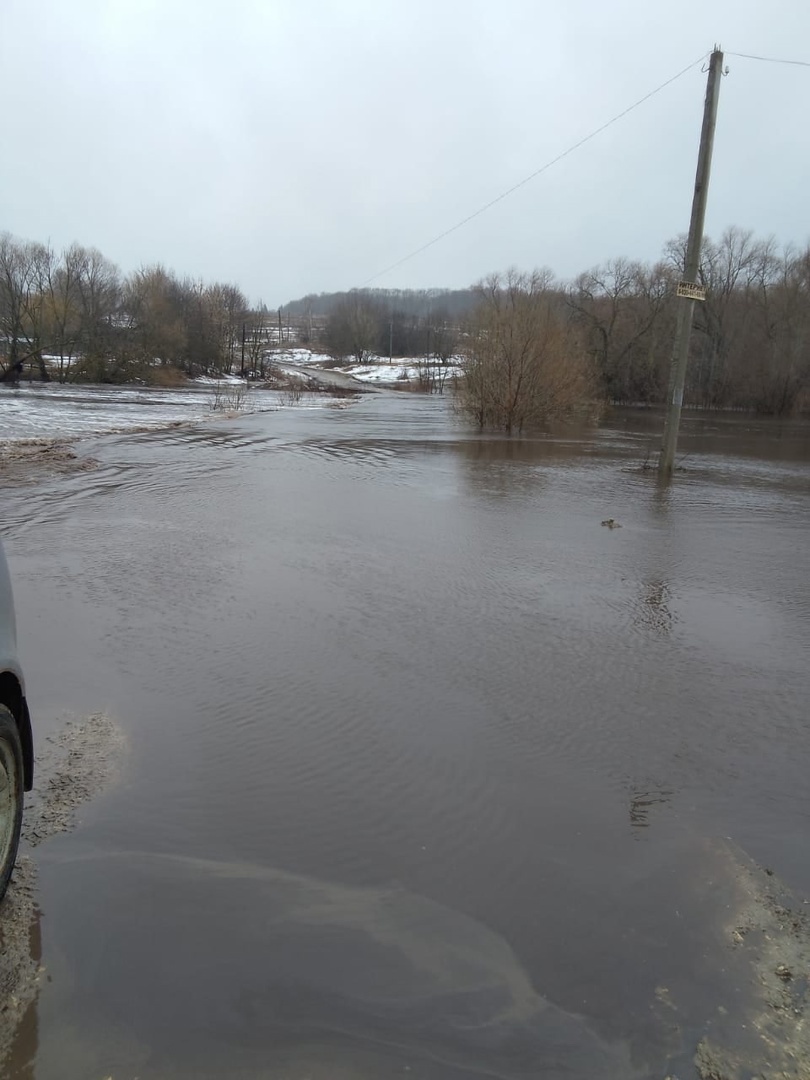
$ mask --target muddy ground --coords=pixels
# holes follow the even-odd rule
[[[12,1044],[15,1031],[36,997],[42,980],[47,974],[46,966],[42,964],[33,938],[38,903],[35,847],[74,827],[78,822],[82,805],[109,787],[120,775],[124,760],[125,739],[122,731],[108,715],[96,714],[77,720],[67,721],[59,735],[48,740],[38,756],[35,789],[27,796],[20,854],[6,897],[0,904],[0,1075],[3,1075],[4,1059]]]
[[[32,439],[15,441],[0,441],[0,485],[28,485],[63,475],[92,470],[97,466],[93,458],[79,456],[71,441],[56,439]]]
[[[713,844],[718,880],[731,883],[733,897],[725,930],[725,944],[742,964],[751,989],[751,1003],[743,1014],[735,1015],[724,1006],[712,1019],[710,1032],[701,1039],[694,1058],[701,1080],[804,1080],[810,1076],[810,909],[807,899],[798,898],[770,870],[759,867],[729,841]]]

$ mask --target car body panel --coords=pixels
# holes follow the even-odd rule
[[[33,782],[33,741],[29,710],[25,692],[25,684],[17,653],[16,624],[10,577],[3,550],[0,543],[0,702],[13,713],[19,729],[23,752],[25,790],[30,790]]]

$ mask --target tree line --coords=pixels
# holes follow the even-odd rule
[[[502,352],[509,324],[505,312],[517,321],[513,344],[530,330],[540,337],[524,341],[524,356],[549,357],[537,344],[553,341],[557,360],[578,374],[567,385],[586,387],[592,397],[622,403],[660,403],[666,398],[677,301],[676,288],[684,263],[684,239],[671,241],[655,264],[616,258],[564,282],[547,272],[491,278],[469,290],[361,290],[303,298],[283,308],[286,331],[341,358],[363,363],[373,356],[414,357],[441,363],[460,353],[477,366],[478,386],[492,392],[494,381],[483,377],[484,352],[490,348],[489,365],[501,364],[507,386],[514,371]],[[98,251],[75,243],[61,252],[5,234],[0,237],[0,379],[14,379],[25,366],[44,379],[158,382],[205,373],[262,372],[274,318],[262,307],[252,309],[238,286],[179,277],[158,264],[125,275]],[[705,240],[699,276],[707,297],[697,304],[684,403],[707,408],[733,408],[778,415],[810,410],[810,248],[782,247],[732,227],[717,241]],[[524,370],[518,386],[544,383]],[[490,345],[498,339],[501,361]],[[487,320],[500,329],[487,332]],[[278,342],[283,335],[280,310]]]
[[[447,363],[459,346],[464,317],[454,316],[441,304],[429,305],[420,313],[412,309],[394,307],[378,296],[358,290],[340,296],[327,315],[322,342],[334,357],[350,357],[359,364],[367,362],[372,357],[421,357]],[[469,310],[474,306],[475,294],[470,290]]]
[[[365,288],[360,290],[313,294],[291,301],[284,305],[283,311],[292,317],[325,317],[332,313],[335,307],[351,295],[359,293],[365,298],[384,310],[395,311],[407,316],[423,316],[431,309],[440,309],[456,320],[467,314],[474,304],[473,288],[455,289],[430,288],[426,289],[375,288]]]
[[[552,313],[567,363],[581,375],[583,363],[590,373],[584,383],[578,377],[570,384],[589,385],[591,395],[617,403],[656,404],[666,399],[678,301],[676,291],[684,267],[685,237],[667,243],[663,257],[653,265],[618,257],[583,273],[570,282],[559,281],[548,271],[490,277],[466,293],[466,311],[449,314],[439,295],[425,298],[422,314],[398,308],[396,292],[383,296],[379,290],[334,294],[326,322],[326,342],[331,351],[362,361],[372,355],[423,356],[446,361],[455,351],[474,360],[480,378],[485,323],[503,329],[504,311],[511,312],[515,341],[525,336],[527,324],[544,339]],[[781,416],[810,409],[810,248],[782,247],[737,228],[729,228],[718,241],[704,241],[699,282],[705,289],[705,300],[696,304],[685,398],[686,405],[712,409],[738,409]],[[511,361],[501,352],[501,367],[508,385]],[[530,354],[538,341],[524,340]],[[519,384],[526,391],[526,371]],[[525,307],[537,308],[530,319]]]
[[[705,289],[705,300],[695,304],[694,326],[684,402],[689,405],[707,408],[734,408],[781,416],[810,408],[810,248],[778,247],[773,240],[762,240],[739,228],[728,228],[717,242],[707,238],[704,243],[698,281]],[[618,258],[579,276],[565,291],[571,318],[585,333],[585,345],[608,399],[619,402],[660,403],[666,396],[677,303],[676,288],[685,260],[685,237],[668,243],[663,259],[652,266]]]
[[[256,367],[258,344],[253,329],[264,321],[264,310],[251,310],[241,290],[235,285],[179,278],[160,265],[144,267],[127,276],[98,250],[75,243],[59,253],[46,244],[19,240],[8,234],[0,235],[0,380],[13,381],[27,368],[36,372],[42,380],[163,383],[207,373],[220,374],[242,368],[242,344],[244,338],[248,364]]]

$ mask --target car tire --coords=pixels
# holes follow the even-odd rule
[[[4,706],[0,705],[0,901],[5,894],[15,863],[21,830],[23,807],[24,773],[22,747],[18,728],[12,713]]]

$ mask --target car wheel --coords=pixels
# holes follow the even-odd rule
[[[16,858],[22,820],[24,779],[22,750],[18,728],[13,716],[6,707],[0,705],[0,900],[5,893]]]

